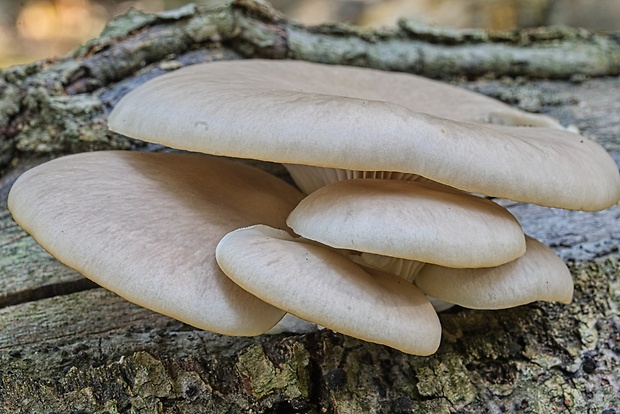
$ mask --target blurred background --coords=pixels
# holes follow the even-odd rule
[[[340,21],[368,27],[393,26],[402,17],[412,18],[427,23],[456,28],[481,28],[503,30],[546,25],[561,25],[578,26],[597,31],[620,31],[620,0],[271,0],[272,5],[289,17],[307,24]],[[30,62],[36,60],[65,54],[83,42],[98,35],[106,21],[132,7],[152,12],[175,8],[191,2],[178,0],[129,0],[125,1],[103,0],[0,0],[0,67]],[[193,3],[210,5],[227,2],[225,0],[198,0]]]

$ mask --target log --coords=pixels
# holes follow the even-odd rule
[[[407,71],[442,78],[530,111],[547,113],[603,144],[620,165],[620,48],[617,37],[592,34],[579,29],[541,29],[504,33],[426,28],[404,20],[397,29],[369,31],[342,25],[302,26],[289,21],[265,4],[237,0],[225,8],[209,9],[192,6],[155,15],[132,11],[111,22],[101,35],[67,56],[0,71],[0,412],[239,412],[368,413],[591,412],[612,414],[620,408],[620,259],[620,214],[617,207],[598,213],[571,212],[504,201],[529,234],[551,246],[568,263],[575,281],[575,298],[571,305],[539,303],[501,311],[474,311],[457,307],[440,315],[444,333],[440,350],[431,357],[410,356],[384,346],[366,343],[325,329],[314,333],[235,338],[201,331],[129,303],[90,282],[52,258],[12,221],[6,205],[9,187],[20,173],[47,159],[74,152],[107,149],[168,150],[114,134],[106,129],[106,114],[124,93],[156,75],[193,63],[252,57],[289,58]],[[284,177],[286,173],[278,165],[256,162],[260,167]]]

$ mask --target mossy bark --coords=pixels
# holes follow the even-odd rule
[[[576,286],[575,300],[570,306],[538,303],[504,311],[473,311],[458,308],[441,315],[443,341],[436,355],[424,358],[406,355],[387,347],[366,343],[326,330],[311,334],[232,338],[201,331],[133,305],[92,284],[48,255],[12,221],[5,205],[9,187],[18,174],[41,160],[72,152],[105,149],[135,149],[146,145],[109,132],[105,125],[107,113],[126,91],[161,73],[196,62],[247,57],[290,58],[409,71],[449,80],[528,110],[549,113],[600,142],[620,161],[619,45],[615,36],[601,36],[574,29],[543,29],[511,33],[442,30],[404,22],[394,31],[367,31],[336,24],[307,28],[288,21],[265,5],[240,0],[228,7],[212,10],[190,7],[157,15],[133,11],[110,23],[99,39],[92,40],[67,57],[4,70],[0,78],[0,258],[0,412],[393,412],[397,413],[436,412],[612,412],[620,407],[620,288],[618,251],[620,224],[618,208],[596,213],[567,212],[514,203],[508,205],[528,232],[552,247],[570,265]],[[258,163],[276,174],[284,174],[278,166]]]

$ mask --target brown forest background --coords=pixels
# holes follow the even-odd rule
[[[519,28],[552,25],[563,25],[584,27],[596,31],[620,31],[620,1],[616,0],[271,0],[273,5],[289,17],[307,24],[315,24],[332,21],[347,22],[362,26],[388,26],[397,24],[398,18],[411,18],[430,24],[459,28],[481,28],[497,30],[509,30]],[[181,0],[135,0],[121,1],[99,0],[28,0],[24,1],[0,0],[0,68],[64,54],[86,40],[97,36],[106,21],[132,7],[153,12],[179,7],[190,2]],[[197,0],[192,3],[215,6],[227,0]]]

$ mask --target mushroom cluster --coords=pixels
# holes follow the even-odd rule
[[[385,344],[410,354],[429,355],[436,351],[442,334],[437,311],[453,304],[480,309],[508,308],[538,300],[570,302],[573,291],[571,276],[563,262],[550,249],[526,235],[510,212],[483,195],[561,208],[594,211],[610,207],[620,200],[620,176],[614,160],[595,142],[566,129],[549,117],[522,112],[484,96],[412,75],[294,61],[249,60],[195,65],[155,78],[125,96],[109,116],[109,127],[118,133],[204,155],[103,152],[68,156],[39,166],[19,178],[9,195],[9,207],[16,221],[57,258],[103,286],[133,302],[206,330],[231,335],[257,335],[271,330],[287,314],[368,341]],[[283,162],[302,192],[272,175],[239,162],[210,155]]]

